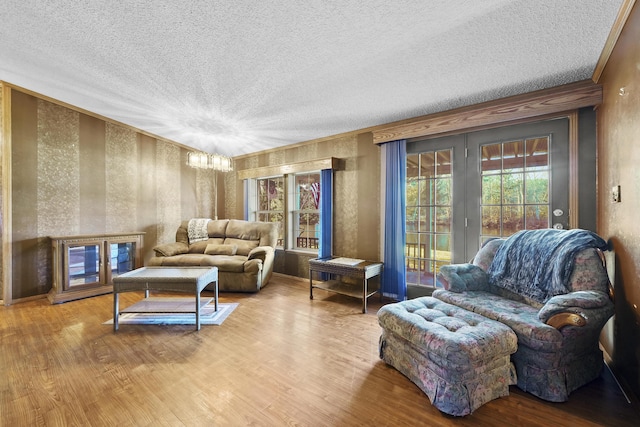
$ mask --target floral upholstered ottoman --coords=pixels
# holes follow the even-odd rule
[[[440,411],[455,416],[461,416],[469,414],[482,405],[492,400],[509,394],[509,385],[514,383],[509,356],[517,350],[517,337],[510,328],[501,323],[430,297],[423,297],[382,306],[377,315],[382,331],[379,344],[380,358],[406,376],[420,388]]]

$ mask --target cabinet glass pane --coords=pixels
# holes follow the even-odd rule
[[[110,244],[110,261],[112,278],[116,277],[119,275],[135,269],[135,243],[131,242],[125,243],[114,243]]]
[[[68,247],[69,273],[69,287],[85,285],[99,282],[100,278],[100,245],[94,244],[89,245]]]

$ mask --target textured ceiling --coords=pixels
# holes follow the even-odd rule
[[[129,1],[81,0],[3,0],[0,9],[0,79],[198,149],[234,156],[364,128],[498,98],[590,78],[623,0],[313,0],[299,1],[251,0]]]

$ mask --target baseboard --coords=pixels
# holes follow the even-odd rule
[[[45,299],[47,298],[47,294],[41,294],[37,295],[14,299],[12,299],[10,304],[7,305],[14,305],[14,304],[27,302],[41,299]]]
[[[640,414],[640,398],[636,396],[627,382],[620,374],[615,368],[615,366],[611,357],[603,348],[601,348],[604,358],[605,366],[609,371],[616,382],[619,388],[625,397],[628,403],[632,405],[635,410]]]

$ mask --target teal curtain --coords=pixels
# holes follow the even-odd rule
[[[332,256],[332,205],[333,199],[332,194],[333,186],[332,182],[333,174],[333,169],[326,169],[321,171],[320,180],[320,228],[319,247],[318,258],[326,258]]]
[[[382,294],[400,301],[406,299],[405,243],[406,239],[405,231],[406,199],[405,191],[406,187],[406,140],[399,140],[384,144],[386,164],[384,235],[384,266],[382,282]]]

